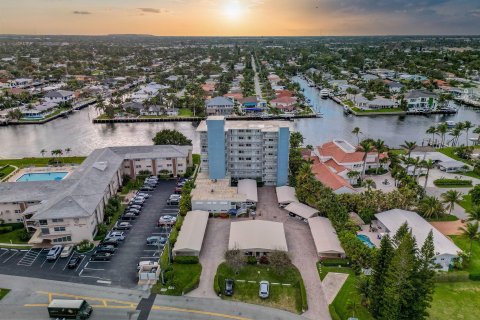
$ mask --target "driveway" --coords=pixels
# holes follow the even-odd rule
[[[307,294],[307,300],[309,309],[302,315],[310,319],[331,319],[321,281],[318,273],[316,264],[318,260],[314,242],[308,224],[297,219],[290,217],[284,209],[279,208],[275,188],[273,187],[263,187],[258,189],[259,203],[257,206],[258,219],[283,222],[285,230],[289,254],[293,264],[297,267],[300,272],[303,279]]]
[[[205,238],[202,246],[202,250],[200,256],[200,262],[202,265],[202,271],[198,288],[188,293],[187,296],[192,297],[206,297],[219,299],[213,289],[214,278],[219,264],[224,260],[224,255],[227,248],[230,226],[230,219],[216,219],[210,218],[208,222]]]

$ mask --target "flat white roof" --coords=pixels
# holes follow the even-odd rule
[[[250,179],[243,179],[238,181],[238,193],[246,196],[247,201],[254,202],[258,202],[257,184],[256,180]]]
[[[312,236],[314,240],[315,246],[318,254],[327,253],[325,254],[332,253],[345,254],[345,252],[341,246],[340,242],[336,233],[329,219],[324,217],[315,217],[307,219],[308,221]]]
[[[312,217],[319,212],[318,211],[318,210],[309,206],[306,205],[299,202],[293,202],[288,205],[285,208],[287,211],[295,214],[305,219],[308,219]]]
[[[173,249],[173,253],[185,251],[189,252],[193,251],[199,254],[201,250],[208,221],[209,215],[208,211],[197,210],[187,212],[184,220],[176,242]]]
[[[286,186],[282,186],[280,187],[276,187],[276,191],[278,203],[281,204],[288,204],[294,202],[298,202],[298,200],[296,196],[295,189],[294,187]]]
[[[283,223],[263,220],[248,220],[246,221],[232,222],[230,228],[229,246],[228,246],[229,250],[236,249],[248,251],[288,251],[288,249],[285,235]]]
[[[462,250],[456,246],[453,242],[435,228],[415,212],[398,209],[393,209],[391,210],[375,214],[376,218],[387,228],[389,232],[393,234],[406,222],[407,222],[412,234],[415,238],[419,247],[421,247],[425,241],[431,229],[433,235],[433,239],[436,255],[448,254],[457,256]]]

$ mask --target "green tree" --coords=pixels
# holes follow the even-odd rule
[[[437,128],[434,126],[430,126],[426,131],[427,134],[432,134],[432,144],[434,143],[435,139],[435,135],[437,132]]]
[[[392,245],[392,241],[388,235],[385,235],[381,241],[379,250],[377,251],[373,260],[372,269],[372,275],[370,283],[370,289],[369,294],[370,302],[370,310],[374,318],[378,318],[385,302],[384,300],[385,284],[387,273],[389,267],[394,253],[394,249]]]
[[[480,206],[474,205],[471,209],[467,211],[468,213],[468,220],[471,221],[480,221]]]
[[[480,205],[480,185],[474,185],[476,186],[469,191],[469,195],[471,196],[472,203],[475,205]]]
[[[356,136],[357,140],[357,145],[359,145],[360,144],[359,135],[362,133],[359,127],[355,127],[352,131],[352,135],[353,134]]]
[[[292,132],[290,135],[290,147],[293,148],[297,148],[301,147],[304,141],[304,138],[300,132]]]
[[[479,239],[480,238],[479,227],[479,222],[477,221],[475,222],[469,222],[464,226],[466,227],[460,227],[459,230],[462,231],[463,236],[467,237],[470,241],[469,252],[470,257],[472,253],[473,243],[474,241]]]
[[[276,274],[280,275],[284,275],[285,273],[291,265],[291,261],[289,257],[287,252],[281,251],[272,251],[268,256],[268,260],[270,265]]]
[[[455,204],[458,204],[461,200],[462,198],[462,194],[456,190],[449,190],[441,194],[442,200],[443,203],[446,204],[446,209],[449,210],[449,214],[451,214],[454,208]]]
[[[176,130],[167,129],[163,129],[162,131],[157,132],[154,138],[152,139],[155,145],[192,145],[192,141],[180,132]]]
[[[358,149],[364,152],[363,166],[362,173],[362,180],[365,175],[366,164],[367,158],[368,153],[372,151],[373,150],[373,146],[371,142],[367,140],[362,140],[364,141],[360,142]]]
[[[465,121],[463,124],[463,129],[465,130],[466,134],[466,146],[468,146],[469,142],[469,133],[470,129],[474,128],[474,125],[469,121]]]
[[[408,158],[410,158],[411,154],[411,153],[417,146],[416,142],[414,141],[405,141],[400,147],[406,150],[407,152]]]
[[[432,160],[430,159],[426,160],[424,160],[421,162],[421,166],[426,169],[427,169],[426,175],[425,176],[424,189],[426,189],[429,176],[430,172],[431,169],[434,168],[434,164]]]
[[[445,213],[445,209],[443,206],[441,201],[437,198],[433,196],[425,196],[419,203],[417,209],[420,214],[425,218],[427,219],[438,218],[444,215]]]

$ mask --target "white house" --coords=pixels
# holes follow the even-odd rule
[[[233,114],[234,104],[231,99],[221,96],[217,96],[205,102],[206,111],[208,115],[229,115]]]
[[[438,96],[434,93],[424,90],[411,90],[405,95],[405,99],[407,103],[409,109],[435,109],[438,104]]]
[[[62,102],[66,102],[74,99],[74,92],[65,90],[56,90],[54,91],[50,91],[45,94],[44,99],[45,101],[58,103]]]

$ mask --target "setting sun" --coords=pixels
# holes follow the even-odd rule
[[[223,10],[227,18],[232,19],[236,19],[240,18],[243,14],[244,13],[244,9],[241,4],[237,1],[231,1],[227,3],[226,3]]]

